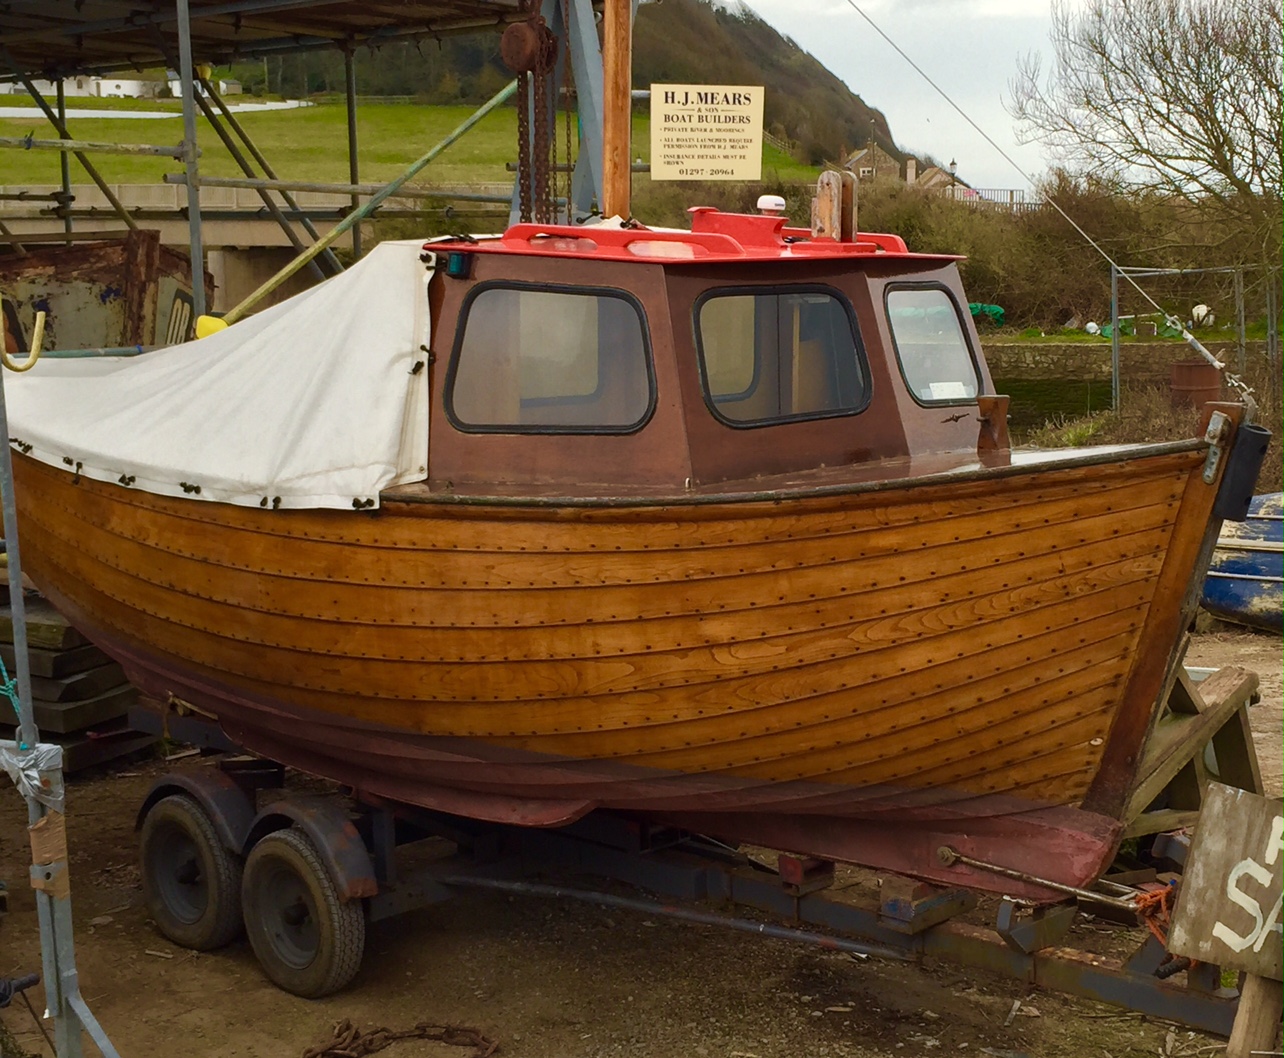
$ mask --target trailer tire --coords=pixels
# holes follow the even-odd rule
[[[249,852],[242,882],[242,899],[246,929],[254,951],[267,977],[282,989],[305,998],[320,998],[342,989],[360,969],[364,949],[365,931],[364,909],[360,900],[344,901],[310,838],[297,828],[285,828],[265,835]]]
[[[242,928],[241,890],[242,868],[239,859],[221,843],[211,820],[195,800],[181,793],[163,797],[149,810],[141,829],[140,850],[142,885],[149,914],[163,935],[178,945],[202,952],[225,946],[238,936]]]

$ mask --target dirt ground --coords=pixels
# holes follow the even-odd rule
[[[1017,982],[938,962],[922,966],[870,959],[651,916],[547,899],[478,892],[370,928],[363,968],[349,989],[322,1001],[306,1001],[279,991],[264,979],[244,939],[217,953],[199,955],[177,948],[155,931],[143,909],[133,827],[135,809],[154,777],[173,765],[153,761],[123,765],[70,783],[68,818],[81,990],[123,1057],[189,1055],[197,1058],[294,1058],[330,1037],[334,1023],[349,1018],[362,1027],[407,1028],[421,1021],[475,1027],[500,1044],[499,1054],[513,1058],[812,1058],[899,1058],[913,1056],[1020,1058],[1199,1058],[1221,1052],[1218,1039],[1092,1002],[1032,990]],[[1281,793],[1281,642],[1277,636],[1221,631],[1197,636],[1188,664],[1244,664],[1262,676],[1262,699],[1251,711],[1257,749],[1270,792]],[[24,883],[28,861],[25,806],[13,790],[0,804],[0,876],[10,883],[11,912],[1,929],[4,977],[39,969],[38,934],[32,892]],[[1140,933],[1081,918],[1069,943],[1126,951],[1141,941]],[[52,1055],[26,1008],[16,1001],[0,1020],[31,1054]],[[388,1058],[465,1058],[473,1050],[418,1040],[393,1044]]]

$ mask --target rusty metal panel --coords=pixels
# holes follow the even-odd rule
[[[1185,880],[1169,938],[1170,952],[1278,981],[1284,978],[1281,911],[1282,875],[1284,868],[1284,809],[1279,799],[1270,799],[1215,783],[1209,785],[1187,865]]]

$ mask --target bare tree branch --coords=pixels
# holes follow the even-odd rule
[[[1280,257],[1281,188],[1284,183],[1284,92],[1281,65],[1281,10],[1277,0],[1091,0],[1079,7],[1056,0],[1053,15],[1054,58],[1046,77],[1037,56],[1027,56],[1011,86],[1010,111],[1017,120],[1023,141],[1042,141],[1067,168],[1127,190],[1159,191],[1223,213],[1260,262],[1276,268]]]

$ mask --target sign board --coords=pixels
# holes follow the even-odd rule
[[[651,180],[760,180],[763,130],[763,109],[764,89],[760,86],[741,86],[653,84],[650,90],[651,112]]]
[[[1281,918],[1282,874],[1284,870],[1284,813],[1280,799],[1270,799],[1211,782],[1202,806],[1167,944],[1170,952],[1277,981],[1284,977],[1281,961],[1284,956],[1284,925]]]

